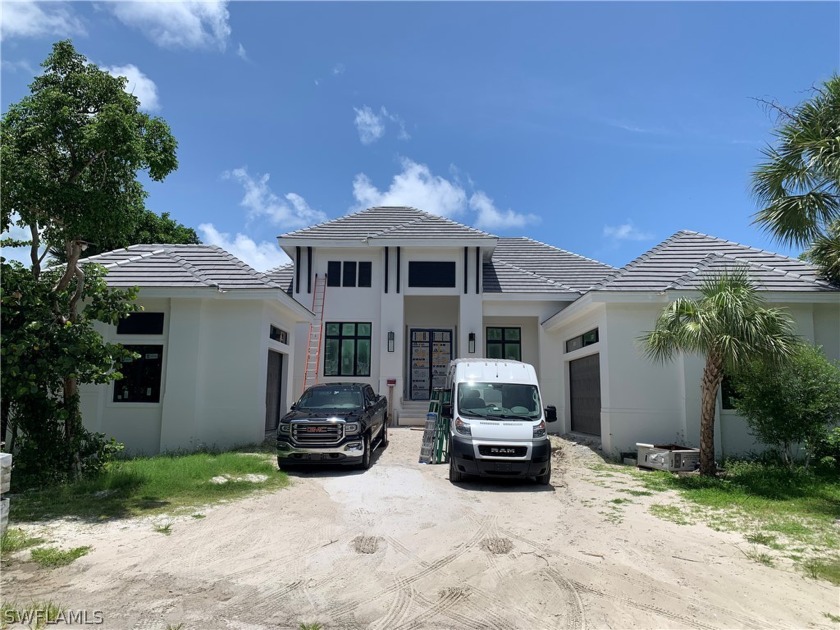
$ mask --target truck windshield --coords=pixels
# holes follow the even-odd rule
[[[317,387],[306,390],[295,406],[299,409],[350,409],[357,410],[362,408],[362,398],[361,393],[358,389],[347,387],[338,386],[334,387]]]
[[[465,383],[458,386],[457,393],[457,407],[460,414],[466,417],[479,417],[493,419],[514,419],[533,420],[541,416],[541,406],[538,389],[535,385],[508,383]]]

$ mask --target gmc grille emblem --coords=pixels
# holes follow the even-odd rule
[[[328,431],[328,427],[317,426],[313,426],[315,427],[305,427],[305,431],[307,432],[314,433],[324,433]]]

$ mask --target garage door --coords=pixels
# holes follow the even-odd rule
[[[569,367],[571,417],[571,431],[601,436],[601,417],[600,363],[598,353],[576,360],[570,361]]]

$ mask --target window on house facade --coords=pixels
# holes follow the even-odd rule
[[[371,358],[371,323],[328,322],[325,326],[324,376],[370,376]]]
[[[409,261],[409,279],[408,283],[409,287],[430,288],[454,288],[456,285],[456,277],[455,262],[417,261]]]
[[[735,410],[738,397],[737,391],[735,389],[731,377],[725,373],[721,385],[721,399],[722,409],[727,410]]]
[[[113,400],[115,402],[134,402],[159,403],[161,386],[163,345],[131,345],[125,344],[125,348],[138,354],[138,358],[125,360],[120,368],[123,377],[115,382]]]
[[[117,334],[132,335],[163,335],[164,314],[155,312],[138,312],[129,314],[127,317],[120,319],[117,325]]]
[[[271,325],[270,328],[270,339],[277,341],[284,344],[288,344],[288,332],[275,326]]]
[[[486,357],[492,358],[521,361],[521,329],[518,327],[488,327],[486,330]]]
[[[596,328],[566,341],[565,347],[567,353],[597,343],[599,340],[599,333],[597,328]]]
[[[368,261],[363,261],[359,262],[353,261],[328,261],[327,286],[332,287],[371,287],[372,263]]]

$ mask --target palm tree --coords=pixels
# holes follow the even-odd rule
[[[792,321],[782,310],[765,308],[763,301],[749,279],[746,268],[741,267],[709,277],[702,284],[699,299],[679,298],[667,305],[657,318],[655,329],[640,337],[646,357],[661,363],[671,360],[678,352],[705,355],[705,366],[701,383],[700,469],[701,475],[716,475],[716,468],[714,457],[714,427],[717,393],[725,373],[734,372],[748,361],[759,358],[769,361],[782,361],[791,355],[799,342],[794,334]]]
[[[774,238],[787,245],[807,246],[823,237],[829,236],[831,223],[840,220],[840,75],[833,75],[821,88],[815,88],[813,96],[790,111],[774,103],[768,103],[778,114],[778,127],[774,132],[777,138],[777,146],[768,146],[763,152],[767,159],[753,174],[753,193],[762,208],[754,216],[755,222],[771,233]],[[840,283],[840,277],[830,277],[831,268],[821,267],[827,278]],[[828,239],[825,244],[831,247],[837,246],[837,240]],[[836,259],[840,256],[840,252],[834,248],[832,256]]]

